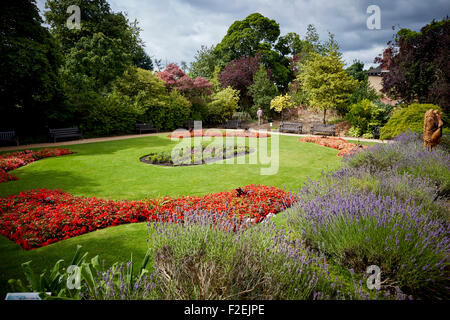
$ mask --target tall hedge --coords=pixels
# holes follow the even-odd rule
[[[409,129],[415,132],[419,133],[423,133],[424,119],[425,114],[429,109],[433,109],[441,111],[441,109],[439,106],[431,104],[423,104],[415,103],[405,107],[401,107],[394,112],[389,120],[384,127],[381,128],[380,134],[380,138],[384,140],[387,139],[391,139],[397,136],[403,132]]]

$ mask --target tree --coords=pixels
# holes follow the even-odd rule
[[[354,60],[352,65],[346,69],[346,72],[356,80],[361,81],[366,80],[368,77],[367,73],[364,69],[364,63],[358,60]]]
[[[279,24],[274,20],[269,19],[258,13],[253,13],[241,21],[237,20],[231,25],[222,41],[217,45],[214,51],[220,57],[225,64],[232,60],[238,59],[242,57],[254,56],[262,47],[263,44],[267,44],[271,47],[280,34]]]
[[[233,114],[238,108],[239,96],[239,91],[234,89],[230,87],[228,87],[212,95],[211,100],[207,105],[208,111],[208,123],[213,124],[220,124],[227,120],[231,118]]]
[[[353,91],[358,84],[358,81],[351,78],[344,70],[344,64],[341,60],[336,50],[331,50],[328,56],[321,56],[317,53],[313,53],[313,57],[306,64],[303,73],[299,74],[299,79],[305,92],[306,92],[308,101],[313,108],[324,111],[323,123],[326,123],[326,113],[328,109],[335,109],[342,108]]]
[[[262,109],[265,114],[269,114],[270,108],[270,103],[274,97],[278,95],[278,90],[274,83],[270,79],[267,71],[262,64],[259,69],[255,74],[253,80],[253,84],[249,86],[249,92],[252,97],[255,106]]]
[[[47,0],[45,5],[48,10],[44,14],[46,21],[50,26],[51,33],[60,44],[64,52],[67,53],[83,38],[91,38],[94,34],[101,33],[107,38],[121,40],[121,44],[125,52],[131,55],[133,65],[147,69],[152,69],[153,67],[150,57],[145,53],[143,41],[140,37],[140,30],[137,21],[130,22],[122,12],[114,13],[106,0]],[[71,5],[76,5],[80,7],[81,13],[81,29],[71,29],[67,28],[66,23],[70,15],[66,10]]]
[[[2,2],[0,9],[0,65],[0,127],[15,129],[20,134],[32,132],[35,136],[41,132],[45,132],[45,126],[59,118],[63,120],[65,112],[60,106],[62,98],[59,77],[57,71],[61,64],[62,57],[58,48],[47,29],[41,26],[42,22],[35,1],[20,0],[11,2]]]
[[[175,88],[188,97],[200,96],[209,95],[212,93],[211,89],[212,85],[206,78],[200,77],[193,79],[190,77],[181,69],[174,63],[166,65],[168,66],[162,72],[158,72],[158,74],[165,83],[166,87],[170,89],[174,89]]]
[[[194,78],[197,77],[202,77],[212,79],[215,68],[218,63],[217,58],[214,53],[215,46],[208,47],[203,45],[199,49],[194,57],[194,61],[190,65],[190,70],[189,75]]]
[[[283,120],[283,114],[285,111],[294,107],[294,104],[292,103],[290,95],[286,94],[284,95],[280,95],[275,97],[270,103],[270,109],[272,109],[277,112],[281,113]]]
[[[413,102],[417,100],[421,103],[432,103],[442,106],[444,113],[450,112],[450,77],[450,61],[448,58],[450,55],[450,19],[447,17],[441,21],[433,21],[424,27],[418,32],[412,31],[408,29],[402,29],[398,31],[394,41],[388,43],[388,48],[385,49],[382,57],[377,57],[374,61],[382,64],[380,65],[390,71],[385,73],[382,80],[383,86],[382,92],[393,98],[403,100],[408,103]]]
[[[219,80],[223,88],[230,86],[235,89],[240,91],[240,98],[242,105],[244,109],[250,107],[251,103],[251,97],[248,92],[248,88],[253,82],[254,76],[259,69],[259,57],[244,57],[239,59],[231,61],[223,70],[219,75]]]

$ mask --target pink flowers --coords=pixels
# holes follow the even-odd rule
[[[30,163],[43,158],[59,156],[70,154],[74,153],[67,149],[43,149],[36,151],[26,150],[22,152],[8,153],[0,155],[0,183],[8,181],[17,180],[17,177],[9,174],[8,171],[10,171],[26,165]]]
[[[33,249],[99,229],[129,223],[149,221],[167,221],[175,218],[183,220],[184,212],[194,210],[200,214],[205,211],[212,211],[220,214],[224,214],[234,221],[242,221],[249,219],[255,223],[260,221],[270,214],[276,214],[292,203],[291,195],[280,188],[257,185],[250,185],[236,190],[206,195],[202,197],[193,197],[187,196],[174,199],[170,198],[134,201],[115,201],[84,197],[77,197],[59,190],[31,190],[6,198],[0,198],[0,234],[14,241],[26,249]]]

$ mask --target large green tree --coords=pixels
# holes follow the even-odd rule
[[[307,95],[307,99],[311,107],[323,111],[323,122],[326,123],[326,114],[327,110],[341,108],[347,101],[349,97],[358,84],[358,81],[354,79],[345,72],[343,63],[336,50],[331,50],[325,57],[313,52],[312,58],[306,63],[303,72],[298,76],[303,88]]]
[[[39,131],[44,131],[45,127],[54,119],[62,117],[63,113],[58,107],[60,102],[60,93],[59,80],[57,72],[61,62],[61,56],[58,48],[47,29],[42,26],[42,21],[35,1],[23,0],[1,2],[0,13],[0,107],[0,125],[2,129],[14,129],[21,134],[31,132],[36,136]]]
[[[253,99],[253,102],[256,108],[260,108],[263,110],[264,114],[268,115],[270,111],[270,103],[274,97],[278,95],[278,90],[277,88],[269,77],[267,71],[262,64],[259,69],[255,74],[253,78],[253,84],[249,88],[249,92]],[[256,111],[251,113],[256,114]]]
[[[142,68],[152,70],[153,66],[151,59],[144,50],[144,45],[140,35],[141,30],[138,26],[137,21],[130,22],[126,16],[121,12],[116,13],[111,10],[110,6],[106,0],[47,0],[46,5],[45,18],[50,27],[51,32],[60,44],[64,52],[68,53],[82,38],[91,38],[94,34],[101,33],[106,37],[112,39],[120,39],[124,50],[131,55],[133,64]],[[80,7],[81,17],[81,29],[69,29],[66,22],[71,13],[67,13],[67,8],[72,5],[76,5]]]

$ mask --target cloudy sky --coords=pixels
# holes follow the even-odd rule
[[[281,35],[291,32],[297,32],[303,39],[308,24],[314,24],[323,40],[327,38],[328,31],[334,33],[342,51],[345,62],[350,65],[355,58],[365,63],[366,69],[373,64],[373,59],[380,53],[394,33],[392,26],[417,30],[434,19],[439,20],[450,14],[450,2],[446,0],[335,0],[168,0],[108,0],[113,11],[126,12],[130,20],[137,19],[142,30],[141,35],[146,44],[146,51],[150,56],[161,59],[163,63],[184,61],[188,63],[192,61],[197,50],[203,45],[212,45],[220,42],[230,25],[237,20],[242,20],[251,13],[258,12],[271,19],[275,19],[280,25]],[[366,11],[370,5],[379,5],[381,16],[381,29],[369,30],[366,21],[372,15]],[[37,0],[38,7],[43,11],[45,0]]]

